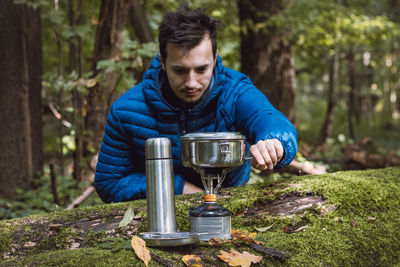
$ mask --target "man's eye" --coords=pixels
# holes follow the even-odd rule
[[[205,67],[200,67],[202,68],[198,68],[197,71],[199,73],[203,73],[208,69]]]
[[[185,71],[182,69],[174,69],[174,72],[178,74],[181,74]]]

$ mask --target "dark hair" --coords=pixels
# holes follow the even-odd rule
[[[187,3],[183,3],[175,12],[170,12],[166,14],[159,26],[159,33],[158,37],[160,52],[164,61],[167,57],[166,50],[167,43],[175,44],[186,50],[190,50],[199,44],[203,39],[206,34],[208,34],[211,40],[212,44],[213,55],[215,56],[217,49],[217,28],[224,25],[222,22],[205,14],[204,9],[199,9],[191,10]]]

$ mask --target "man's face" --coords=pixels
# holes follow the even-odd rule
[[[212,45],[211,40],[207,36],[195,47],[188,51],[174,44],[168,43],[166,47],[167,59],[161,59],[163,71],[166,71],[171,89],[179,99],[186,103],[194,103],[200,100],[201,97],[207,89],[210,83],[216,60],[212,52]]]

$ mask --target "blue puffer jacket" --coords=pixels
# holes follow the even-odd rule
[[[125,93],[111,106],[99,155],[95,178],[95,187],[102,200],[107,203],[125,201],[146,197],[145,158],[145,139],[156,137],[166,137],[171,140],[172,148],[174,173],[175,193],[181,195],[186,180],[202,188],[201,182],[198,174],[190,168],[183,167],[181,159],[181,143],[179,138],[185,132],[240,132],[246,136],[247,150],[245,154],[249,153],[249,144],[253,144],[260,140],[277,138],[282,143],[285,152],[284,157],[275,168],[284,167],[292,161],[297,151],[297,134],[295,129],[285,116],[275,109],[264,95],[253,84],[248,77],[241,73],[223,66],[219,57],[218,58],[210,88],[206,91],[199,103],[191,111],[172,107],[162,97],[159,79],[162,68],[157,55],[144,75],[143,81]],[[228,174],[223,184],[223,187],[243,185],[249,181],[250,165],[249,160],[245,163]]]

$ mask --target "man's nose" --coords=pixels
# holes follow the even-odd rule
[[[187,76],[185,86],[189,88],[197,88],[198,86],[197,78],[196,74],[192,71],[190,71]]]

